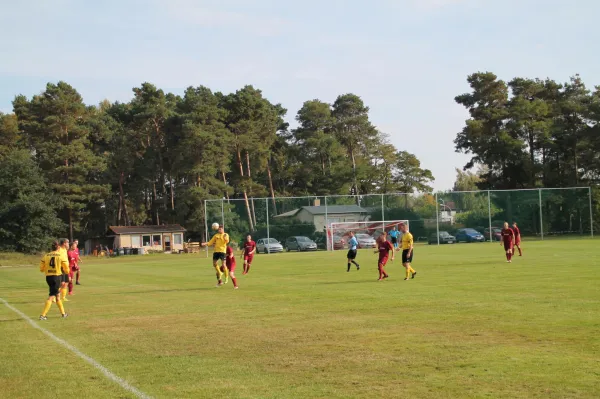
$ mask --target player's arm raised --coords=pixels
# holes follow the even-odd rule
[[[200,243],[202,247],[209,246],[213,246],[215,244],[216,240],[216,236],[214,236],[207,242]]]

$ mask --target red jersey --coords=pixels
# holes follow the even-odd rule
[[[515,235],[514,231],[510,228],[506,229],[503,229],[501,233],[501,235],[505,244],[510,244],[513,242]]]
[[[256,250],[256,245],[255,241],[249,241],[244,242],[244,255],[250,255],[251,252]],[[253,252],[252,255],[254,254]]]
[[[514,226],[513,225],[512,229],[514,233],[515,237],[520,237],[520,229],[518,227]]]
[[[77,252],[74,250],[70,250],[67,252],[69,263],[70,268],[77,267],[77,263],[78,257]]]
[[[381,242],[378,244],[379,258],[380,260],[388,258],[389,254],[389,252],[394,250],[393,246],[392,245],[389,241],[383,241],[385,242]]]
[[[233,249],[229,246],[228,246],[226,250],[226,266],[229,268],[236,265],[236,263]]]

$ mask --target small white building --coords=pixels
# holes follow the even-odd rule
[[[305,206],[273,217],[277,219],[292,218],[303,223],[310,223],[314,224],[316,231],[326,231],[326,224],[338,223],[369,221],[369,211],[357,205],[331,205],[329,206]]]
[[[176,224],[174,225],[159,225],[137,226],[111,226],[107,235],[109,237],[114,237],[113,248],[144,248],[146,251],[151,250],[161,250],[165,252],[178,252],[183,249],[183,242],[185,230],[182,226]]]

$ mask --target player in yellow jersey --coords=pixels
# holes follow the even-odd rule
[[[414,242],[412,234],[408,230],[408,226],[401,222],[400,226],[402,233],[401,243],[402,251],[402,263],[406,270],[406,277],[404,280],[414,279],[417,273],[412,267],[411,264],[413,258]]]
[[[68,260],[64,258],[59,249],[59,243],[55,241],[52,245],[52,251],[46,254],[42,259],[40,263],[40,271],[45,274],[47,283],[49,287],[49,295],[47,299],[42,313],[39,318],[41,320],[47,320],[46,316],[52,304],[54,298],[63,318],[67,317],[68,315],[65,311],[59,294],[59,290],[63,280],[61,275],[66,273],[68,276],[69,269]]]
[[[219,226],[217,234],[215,234],[209,242],[205,242],[201,243],[201,247],[208,246],[214,246],[213,259],[213,266],[216,271],[216,275],[218,282],[217,286],[223,285],[222,276],[225,273],[225,283],[228,283],[229,271],[225,264],[226,260],[226,254],[227,246],[230,241],[229,235],[224,232],[223,226]],[[221,261],[221,265],[219,267],[218,263],[219,259]]]
[[[60,296],[62,301],[65,302],[70,301],[66,298],[68,291],[68,285],[70,281],[70,274],[68,270],[67,273],[62,275],[62,281],[60,289]],[[69,264],[68,258],[69,240],[65,238],[59,239],[59,251],[64,258],[64,259]]]

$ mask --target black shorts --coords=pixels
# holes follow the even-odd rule
[[[398,237],[391,237],[391,240],[392,244],[396,244],[398,243],[397,238]]]
[[[356,258],[357,254],[357,250],[355,249],[350,249],[347,254],[347,258],[353,260]]]
[[[62,282],[62,275],[59,275],[55,276],[46,276],[46,281],[49,287],[49,296],[55,296],[59,294],[60,287]]]
[[[62,282],[67,283],[69,282],[69,275],[67,274],[63,274],[61,275],[62,279]]]
[[[213,255],[213,261],[219,261],[217,260],[225,261],[226,257],[226,254],[221,252],[214,252]]]
[[[408,254],[409,250],[407,249],[406,249],[402,251],[402,263],[411,263],[413,259],[414,251],[414,249],[411,253],[409,258]]]

